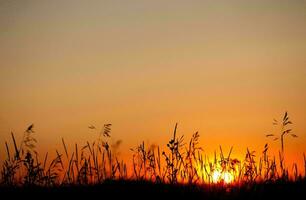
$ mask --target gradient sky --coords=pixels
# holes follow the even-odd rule
[[[241,0],[237,1],[221,0],[190,0],[186,1],[174,0],[135,1],[129,0],[80,1],[2,0],[0,6],[0,142],[2,155],[4,148],[4,140],[9,140],[11,130],[20,138],[26,127],[31,123],[35,124],[36,136],[39,142],[38,147],[45,151],[52,151],[56,148],[61,148],[61,136],[70,144],[76,142],[80,143],[97,137],[87,127],[91,124],[101,128],[104,123],[113,123],[112,134],[115,139],[123,139],[122,153],[125,154],[127,149],[135,146],[143,140],[147,143],[165,145],[172,133],[175,122],[179,123],[178,134],[183,134],[188,138],[196,131],[200,132],[202,146],[209,154],[221,144],[227,150],[234,144],[234,152],[238,154],[244,152],[247,146],[259,152],[268,141],[276,151],[279,145],[266,139],[264,135],[273,131],[272,118],[280,119],[287,110],[293,123],[294,133],[298,135],[298,139],[287,138],[286,145],[292,159],[302,159],[302,153],[306,151],[306,1],[298,0]]]

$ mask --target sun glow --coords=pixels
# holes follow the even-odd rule
[[[228,172],[225,172],[223,176],[224,182],[228,184],[233,182],[234,180],[234,178],[232,174]]]
[[[224,171],[226,172],[221,172],[217,170],[215,170],[212,175],[212,182],[215,183],[223,182],[227,184],[229,184],[233,182],[234,181],[234,177],[231,173]]]

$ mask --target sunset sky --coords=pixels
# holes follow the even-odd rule
[[[293,131],[299,138],[287,138],[285,147],[292,160],[302,159],[302,153],[306,151],[306,1],[298,0],[185,0],[156,0],[152,1],[138,0],[62,1],[18,0],[1,0],[0,5],[0,147],[1,160],[4,156],[4,141],[10,139],[11,130],[20,138],[27,126],[33,123],[39,149],[43,152],[61,149],[61,136],[70,144],[94,140],[98,136],[87,128],[91,124],[101,129],[104,123],[112,123],[112,136],[114,140],[123,139],[121,153],[129,157],[128,148],[136,146],[140,143],[165,145],[172,133],[175,123],[179,123],[178,134],[190,138],[192,133],[199,131],[203,148],[207,153],[211,153],[221,145],[227,150],[233,145],[235,155],[245,154],[246,146],[261,153],[265,143],[269,143],[274,150],[278,150],[280,145],[265,138],[265,134],[273,133],[273,118],[280,119],[287,110],[293,123]]]

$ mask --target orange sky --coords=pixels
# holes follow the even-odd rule
[[[175,122],[179,122],[179,134],[184,134],[188,139],[195,130],[200,132],[202,145],[207,153],[211,153],[221,144],[227,150],[233,144],[236,155],[244,153],[247,146],[259,151],[268,140],[263,136],[273,130],[272,122],[273,118],[281,118],[287,110],[293,123],[294,133],[298,135],[298,139],[289,138],[286,142],[287,152],[294,159],[302,159],[302,152],[306,152],[306,2],[297,0],[217,1],[192,0],[118,1],[0,1],[0,92],[0,130],[1,158],[3,158],[4,140],[9,140],[11,130],[20,137],[27,126],[34,122],[37,137],[41,151],[52,151],[56,148],[61,148],[61,136],[70,144],[76,142],[80,143],[97,137],[86,127],[91,124],[101,128],[104,123],[113,123],[112,134],[114,138],[123,140],[122,152],[135,146],[143,140],[148,143],[165,145],[172,132]],[[279,147],[279,143],[272,143],[275,150]]]

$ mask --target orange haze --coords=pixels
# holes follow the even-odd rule
[[[306,149],[306,2],[295,0],[290,1],[274,0],[246,1],[242,0],[228,1],[192,0],[188,1],[172,0],[139,1],[135,0],[117,1],[0,1],[0,93],[0,130],[1,160],[4,160],[4,141],[9,139],[12,130],[19,140],[27,126],[34,122],[39,153],[54,152],[56,148],[62,150],[61,141],[62,136],[71,147],[76,142],[82,144],[98,137],[87,127],[92,124],[99,128],[105,123],[112,123],[112,137],[123,141],[120,151],[123,158],[131,158],[130,147],[135,147],[141,142],[165,146],[171,136],[175,123],[179,123],[178,134],[184,134],[187,140],[197,130],[201,136],[201,145],[207,154],[211,154],[221,146],[227,151],[234,145],[234,156],[243,157],[247,147],[260,153],[265,143],[269,143],[274,153],[278,151],[280,144],[264,137],[273,131],[273,118],[280,119],[287,110],[293,123],[292,128],[298,138],[288,137],[285,142],[287,158],[298,163],[302,163],[302,154]]]

